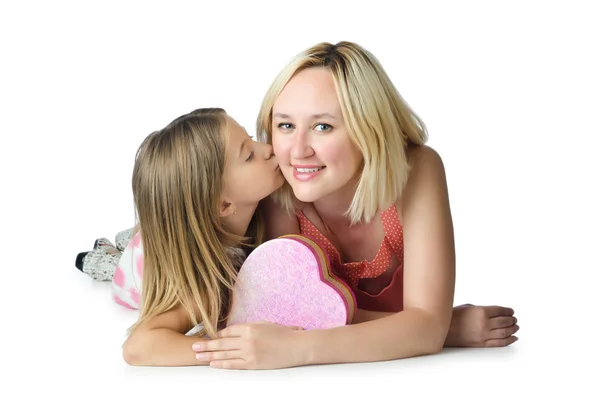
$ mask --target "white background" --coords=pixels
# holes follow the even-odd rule
[[[342,395],[428,395],[435,392],[478,396],[522,394],[539,391],[572,391],[577,395],[597,395],[598,319],[598,204],[599,62],[600,15],[595,2],[569,1],[438,2],[420,1],[390,3],[371,0],[364,2],[347,1],[247,2],[125,2],[3,2],[0,8],[0,79],[2,272],[0,346],[2,388],[16,388],[1,395],[22,395],[29,390],[90,395],[203,395],[210,393],[246,395],[255,389],[266,395],[301,395],[332,392]],[[134,219],[130,180],[135,151],[145,136],[183,113],[204,106],[222,106],[251,132],[262,97],[274,76],[294,54],[320,41],[354,40],[377,55],[404,97],[429,126],[431,146],[438,150],[446,163],[456,232],[458,280],[455,303],[496,304],[514,307],[521,327],[517,344],[503,349],[453,349],[436,356],[381,363],[311,367],[265,372],[228,372],[205,368],[135,368],[123,363],[120,347],[126,330],[136,314],[111,302],[108,283],[96,282],[73,267],[77,252],[90,250],[96,237],[114,238],[116,233],[131,226]]]

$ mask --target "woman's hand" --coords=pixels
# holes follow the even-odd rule
[[[471,304],[465,304],[454,308],[451,324],[445,343],[445,347],[502,347],[507,346],[519,340],[514,334],[519,330],[519,325],[517,325],[517,319],[514,315],[514,309],[500,306],[475,306]]]
[[[306,344],[302,340],[302,328],[283,326],[271,323],[261,322],[230,326],[220,331],[217,335],[217,339],[203,341],[199,341],[193,344],[192,349],[197,353],[196,358],[202,362],[209,363],[211,367],[229,369],[275,369],[306,365],[308,358],[308,352]]]

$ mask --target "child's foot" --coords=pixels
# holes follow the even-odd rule
[[[131,239],[133,235],[133,228],[129,228],[131,229],[127,229],[120,232],[116,235],[115,240],[116,248],[122,252],[123,252]]]
[[[80,271],[98,281],[111,281],[113,277],[121,255],[120,251],[113,247],[110,252],[100,246],[92,251],[79,253],[76,258],[76,268],[80,270]],[[116,253],[111,253],[113,249]]]
[[[115,246],[112,242],[105,238],[100,238],[95,241],[93,250],[103,251],[110,254],[119,254],[120,252]]]
[[[92,251],[88,251],[86,252],[82,252],[78,254],[76,258],[75,265],[77,269],[83,272],[83,260],[87,254],[91,252]]]

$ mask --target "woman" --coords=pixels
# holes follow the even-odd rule
[[[278,75],[263,100],[257,128],[261,142],[272,143],[276,157],[287,183],[273,196],[277,204],[269,206],[268,238],[291,233],[299,233],[313,238],[326,247],[334,269],[354,290],[361,310],[358,323],[338,328],[300,332],[272,324],[252,324],[236,325],[220,331],[216,340],[196,342],[193,346],[199,360],[220,368],[278,368],[311,364],[389,360],[438,353],[443,346],[476,344],[465,336],[470,326],[453,318],[465,313],[489,312],[478,342],[490,346],[512,344],[518,327],[510,309],[500,308],[452,307],[455,276],[454,236],[443,162],[437,152],[426,145],[426,127],[404,101],[375,57],[355,43],[341,42],[335,45],[323,42],[299,54]]]

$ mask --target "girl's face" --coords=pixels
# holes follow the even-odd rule
[[[331,194],[340,192],[347,189],[349,194],[353,194],[362,161],[362,155],[357,146],[353,144],[346,128],[336,91],[333,78],[329,69],[317,67],[313,67],[300,72],[289,81],[276,100],[273,107],[272,139],[274,151],[284,176],[292,188],[296,197],[302,202],[314,202]]]
[[[271,145],[254,141],[240,125],[230,116],[226,116],[227,122],[225,134],[227,134],[226,162],[223,180],[223,194],[238,206],[254,205],[264,198],[268,196],[283,185],[284,179],[281,173]]]

